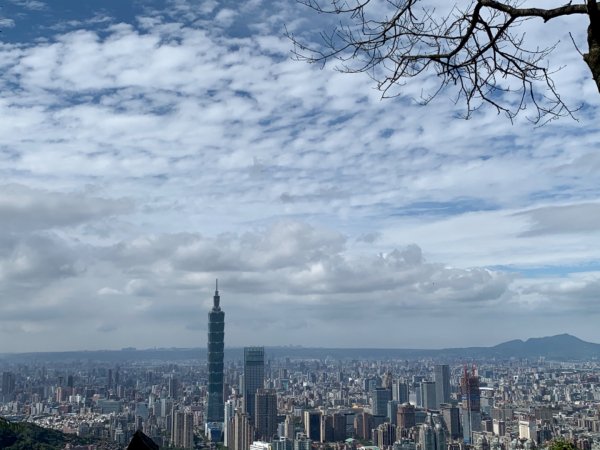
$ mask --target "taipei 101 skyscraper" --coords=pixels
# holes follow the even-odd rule
[[[220,307],[220,299],[217,279],[215,293],[213,299],[213,308],[208,314],[208,346],[207,350],[208,366],[208,403],[206,415],[206,423],[221,424],[224,422],[224,396],[223,381],[224,377],[223,373],[224,363],[224,313]]]

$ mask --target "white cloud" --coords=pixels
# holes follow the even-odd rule
[[[243,344],[249,334],[266,344],[276,342],[340,345],[383,345],[387,338],[374,333],[368,342],[347,330],[372,319],[388,327],[404,324],[398,341],[419,334],[421,322],[449,332],[462,320],[473,320],[473,329],[489,337],[493,315],[509,306],[527,318],[556,297],[559,310],[580,315],[595,276],[580,286],[569,286],[571,267],[593,267],[600,241],[594,222],[600,190],[597,183],[598,99],[584,64],[570,46],[561,44],[553,55],[555,65],[568,64],[556,81],[568,103],[586,102],[578,123],[566,119],[538,129],[518,120],[513,126],[488,109],[478,111],[469,122],[454,118],[462,110],[442,96],[425,109],[414,104],[422,85],[406,85],[404,98],[382,101],[368,77],[343,74],[290,60],[291,43],[283,37],[283,26],[306,35],[328,23],[292,2],[247,2],[242,6],[233,3],[171,1],[167,11],[145,9],[129,21],[107,20],[107,12],[59,24],[46,39],[1,46],[0,115],[11,119],[0,121],[0,226],[2,230],[0,267],[5,301],[0,307],[0,333],[20,333],[23,348],[32,349],[43,335],[46,348],[105,347],[200,344],[214,277],[223,278],[224,299],[232,326],[229,343]],[[528,24],[528,34],[569,40],[567,21],[560,37],[538,22]],[[528,271],[551,266],[556,274],[542,280],[528,275]],[[123,326],[139,318],[160,323],[155,328]],[[54,332],[70,319],[70,336],[56,337]],[[555,322],[532,329],[531,334],[548,334]],[[513,338],[516,329],[505,328],[495,339]],[[455,333],[457,345],[469,338]]]
[[[88,222],[129,213],[133,210],[133,203],[126,199],[114,199],[96,198],[80,193],[61,193],[32,188],[18,184],[11,184],[7,185],[0,185],[0,231],[19,232],[77,225]]]
[[[14,28],[15,26],[15,22],[13,19],[7,18],[2,18],[4,17],[0,18],[0,29],[3,28]]]

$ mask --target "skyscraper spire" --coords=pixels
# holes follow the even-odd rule
[[[213,311],[220,311],[220,298],[218,288],[218,279],[216,279],[215,292],[213,299]]]

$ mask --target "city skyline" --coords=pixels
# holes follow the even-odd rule
[[[435,348],[492,345],[512,339],[567,333],[599,343],[597,290],[600,286],[600,189],[598,185],[600,96],[572,42],[586,49],[585,24],[580,16],[552,20],[553,34],[542,21],[528,20],[521,28],[536,44],[559,42],[548,64],[558,71],[554,81],[565,102],[578,108],[577,121],[565,118],[536,129],[522,116],[512,123],[488,108],[476,111],[470,121],[461,120],[450,89],[425,107],[417,104],[432,80],[425,77],[404,87],[399,98],[382,100],[368,76],[353,75],[294,61],[285,30],[312,41],[336,22],[293,1],[204,2],[175,0],[80,2],[10,0],[0,10],[2,76],[0,80],[0,176],[0,353],[68,350],[205,346],[213,280],[218,277],[227,293],[228,346],[263,345],[297,345],[323,347]],[[431,0],[441,8],[448,2]],[[374,333],[358,333],[370,326]]]

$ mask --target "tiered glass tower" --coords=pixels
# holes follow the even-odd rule
[[[224,422],[223,366],[224,354],[224,313],[220,307],[220,299],[217,279],[215,293],[213,299],[213,308],[208,314],[208,351],[207,355],[208,361],[208,402],[206,420],[207,424],[213,422],[220,423]]]

